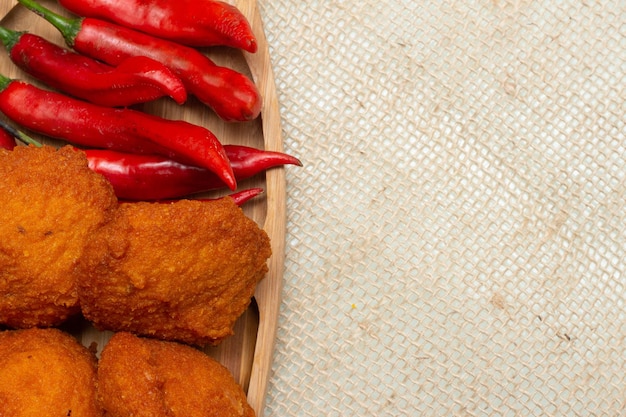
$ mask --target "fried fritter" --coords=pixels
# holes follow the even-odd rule
[[[215,344],[233,333],[233,325],[250,303],[257,284],[268,270],[266,263],[271,251],[268,235],[243,213],[229,197],[215,201],[182,200],[172,203],[121,203],[113,220],[98,231],[85,250],[83,279],[79,280],[79,296],[83,315],[99,329],[131,332],[146,336],[198,345]]]
[[[255,413],[247,402],[245,394],[227,369],[218,362],[197,349],[174,342],[142,338],[124,332],[114,334],[101,353],[98,370],[98,398],[108,417],[124,417],[128,416],[145,417],[202,417],[206,416],[225,417],[254,417]]]
[[[102,411],[96,400],[96,388],[97,380],[95,355],[79,343],[72,336],[57,329],[34,329],[0,331],[0,416],[23,417],[58,416],[87,417],[102,417]]]
[[[57,325],[79,311],[76,287],[75,265],[81,256],[87,237],[108,220],[117,206],[117,200],[110,184],[100,175],[90,170],[84,153],[65,146],[59,150],[49,147],[18,146],[12,151],[0,150],[0,323],[15,328],[42,327]]]

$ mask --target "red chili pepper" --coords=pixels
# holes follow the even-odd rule
[[[0,149],[12,150],[17,145],[15,137],[17,137],[26,142],[35,144],[35,146],[42,146],[38,142],[23,133],[9,127],[4,121],[0,120]],[[199,201],[210,201],[228,197],[232,198],[237,205],[240,206],[252,199],[263,193],[263,188],[251,188],[232,193],[224,197],[212,198],[198,198]],[[95,155],[89,155],[93,152],[101,152],[97,150],[84,150],[87,156],[89,166],[92,167],[92,162],[98,158],[97,154]],[[175,201],[176,200],[160,200],[165,203]],[[260,151],[256,151],[262,153],[270,153],[272,152]],[[293,158],[288,155],[284,155],[285,158]],[[102,151],[106,153],[111,151]],[[206,174],[210,176],[212,174],[208,173]],[[7,129],[11,129],[10,133]],[[277,158],[281,155],[279,154]]]
[[[241,206],[245,203],[263,193],[265,191],[261,188],[253,188],[249,189],[246,189],[230,194],[226,196],[214,198],[198,198],[193,200],[202,201],[212,201],[220,199],[229,197],[233,199],[236,205]],[[177,201],[176,199],[169,199],[167,200],[160,200],[157,202],[164,203],[171,203]],[[126,201],[122,200],[121,203],[132,203],[132,201]]]
[[[110,108],[96,105],[69,97],[62,94],[44,90],[27,83],[13,80],[0,75],[0,111],[13,121],[36,132],[82,146],[112,149],[134,153],[156,153],[183,162],[203,167],[215,173],[232,189],[236,189],[236,181],[231,167],[223,147],[215,136],[208,129],[180,120],[169,120],[127,108]]]
[[[43,17],[55,26],[63,35],[68,45],[78,52],[114,66],[132,56],[146,56],[161,62],[172,70],[183,82],[188,92],[213,109],[225,121],[247,121],[255,118],[260,114],[262,101],[259,91],[251,80],[243,74],[229,68],[219,66],[197,50],[174,42],[162,39],[112,23],[92,18],[69,19],[59,15],[31,0],[17,0],[23,5]]]
[[[192,46],[214,46],[219,45],[240,48],[252,53],[256,52],[257,46],[256,39],[246,18],[236,7],[222,1],[206,0],[59,0],[60,4],[70,11],[80,16],[102,19],[115,22],[124,26],[162,38]]]
[[[133,200],[154,200],[171,199],[211,190],[223,188],[226,184],[213,173],[202,168],[179,163],[173,160],[154,155],[140,155],[104,150],[89,149],[85,151],[91,169],[103,175],[112,185],[118,198]],[[247,179],[261,172],[271,168],[288,164],[302,166],[301,162],[296,158],[285,153],[261,150],[246,146],[232,145],[224,145],[225,152],[229,159],[237,182]]]
[[[185,195],[224,187],[223,183],[212,173],[195,167],[183,167],[182,172],[190,169],[196,173],[203,174],[199,180],[202,185],[194,189],[190,188],[186,189],[191,191],[176,190],[170,195],[156,190],[159,182],[163,180],[166,187],[176,178],[177,168],[179,164],[173,163],[174,170],[167,170],[167,160],[164,167],[160,162],[158,157],[145,157],[149,160],[144,159],[142,155],[131,155],[105,150],[88,149],[84,151],[90,168],[104,176],[112,185],[118,198],[128,201],[133,200],[158,200],[164,202],[173,201],[177,197]],[[257,173],[280,165],[289,164],[301,165],[300,161],[296,158],[280,152],[266,151],[238,145],[225,145],[227,154],[233,155],[235,173],[240,175],[239,179],[244,179]],[[38,147],[43,146],[39,142],[0,119],[0,148],[11,150],[17,145],[15,138]],[[251,188],[242,190],[228,195],[240,206],[263,192],[263,188]],[[202,201],[216,200],[215,198],[198,198]],[[145,198],[136,198],[141,192],[145,193]],[[145,184],[136,177],[142,177],[146,179]],[[156,163],[152,163],[149,159],[155,159]],[[177,180],[184,181],[182,176]],[[168,175],[163,172],[174,174]]]
[[[231,194],[225,197],[229,197],[233,199],[236,205],[240,206],[252,199],[263,193],[265,191],[261,188],[253,188],[249,189],[242,190]],[[211,199],[199,199],[202,201],[207,201]],[[220,198],[225,198],[224,196]]]
[[[249,189],[245,189],[228,195],[224,197],[212,198],[198,198],[199,201],[210,201],[228,197],[232,198],[237,205],[240,206],[252,199],[263,193],[263,188],[251,188]],[[12,150],[17,144],[13,133],[7,132],[4,122],[0,121],[0,145],[0,149]],[[96,150],[85,150],[88,160],[90,168],[95,157],[90,155],[91,152],[99,152]],[[21,132],[17,133],[19,138],[24,138],[24,134],[20,134]],[[171,202],[176,200],[160,200],[163,202]]]
[[[9,52],[11,60],[21,69],[52,87],[76,97],[84,99],[93,103],[111,107],[128,106],[153,100],[168,95],[181,105],[186,101],[187,93],[181,80],[168,68],[155,60],[145,57],[131,57],[124,61],[116,68],[60,47],[34,34],[13,31],[0,26],[0,38]]]
[[[13,135],[3,128],[0,128],[0,148],[4,149],[11,150],[17,145],[16,141]]]

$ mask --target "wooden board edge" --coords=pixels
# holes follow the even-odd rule
[[[259,312],[259,327],[248,391],[248,401],[259,417],[263,414],[273,360],[275,343],[282,296],[285,255],[286,215],[286,189],[285,170],[282,168],[268,171],[266,177],[267,214],[264,229],[268,234],[272,243],[272,256],[268,264],[269,272],[263,281],[257,286],[255,297]],[[279,106],[269,49],[260,12],[256,0],[237,0],[237,6],[248,19],[253,28],[258,44],[258,50],[255,54],[245,53],[245,57],[254,80],[264,99],[261,115],[265,149],[283,152],[282,131]]]

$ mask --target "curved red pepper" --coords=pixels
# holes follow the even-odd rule
[[[18,32],[0,27],[0,38],[9,52],[11,60],[22,70],[52,87],[76,97],[81,98],[96,104],[113,107],[126,106],[151,101],[164,96],[169,96],[181,105],[186,101],[187,93],[181,80],[168,68],[155,60],[145,57],[131,57],[124,61],[116,68],[60,47],[36,35],[23,32]]]
[[[118,198],[126,201],[139,200],[156,200],[168,202],[185,195],[224,187],[223,183],[212,173],[196,167],[186,166],[154,156],[131,155],[107,150],[86,149],[82,150],[85,154],[90,168],[104,176],[111,183]],[[233,167],[238,179],[245,179],[267,169],[286,164],[302,165],[297,158],[280,152],[267,151],[239,145],[225,145],[226,152],[233,157]],[[11,151],[16,145],[15,137],[28,144],[42,146],[39,142],[22,132],[10,126],[0,118],[0,147]],[[240,206],[263,192],[261,187],[242,190],[228,195]],[[159,184],[164,184],[166,191],[170,186],[175,190],[171,193],[163,192]],[[198,180],[197,188],[187,183],[186,180]],[[184,177],[187,171],[193,172],[189,177]],[[216,199],[214,198],[200,198],[201,201]],[[180,183],[180,188],[175,187],[174,182]],[[166,169],[170,165],[174,169]]]
[[[62,6],[79,16],[97,18],[115,22],[124,26],[162,38],[192,46],[214,46],[218,45],[239,48],[254,53],[257,49],[256,39],[246,18],[236,7],[222,1],[206,0],[58,0]]]
[[[169,120],[127,108],[112,108],[104,107],[68,97],[59,93],[43,90],[24,82],[14,81],[0,75],[0,111],[15,122],[39,133],[75,144],[91,147],[105,148],[135,153],[156,153],[183,162],[203,167],[215,173],[232,189],[236,189],[236,182],[230,163],[220,142],[208,129],[181,120]]]
[[[265,191],[261,188],[253,188],[249,189],[242,190],[231,194],[225,197],[229,197],[233,199],[236,205],[240,206],[263,193]],[[210,199],[200,199],[201,201],[205,201]],[[224,196],[219,198],[225,198]]]
[[[261,188],[253,188],[249,189],[246,189],[232,193],[222,197],[212,198],[194,198],[194,200],[201,201],[212,201],[217,200],[223,198],[232,198],[236,205],[241,206],[245,203],[263,193],[265,191]],[[171,203],[177,201],[177,199],[169,199],[167,200],[160,200],[157,202],[166,204]],[[131,203],[134,201],[121,200],[120,203]]]
[[[69,19],[59,15],[31,0],[17,0],[24,6],[45,18],[61,32],[68,44],[78,52],[115,66],[131,56],[147,56],[162,63],[173,71],[183,82],[188,92],[213,109],[219,117],[226,121],[245,121],[254,119],[260,114],[262,101],[259,91],[251,80],[243,74],[229,68],[219,66],[197,50],[174,42],[162,39],[112,23],[92,18]]]
[[[263,193],[263,188],[249,188],[251,189],[246,189],[232,193],[224,197],[212,198],[201,198],[196,200],[203,201],[209,201],[227,197],[232,198],[237,205],[240,206],[252,199]],[[0,127],[0,149],[12,150],[17,144],[13,134],[9,133],[4,127]],[[92,158],[88,156],[88,161],[91,168]],[[162,200],[163,202],[174,201],[176,200]],[[89,154],[89,149],[85,153]]]
[[[91,169],[103,175],[112,185],[118,198],[130,200],[154,200],[171,199],[211,190],[223,188],[226,184],[213,173],[205,169],[180,163],[169,159],[154,155],[141,155],[105,150],[87,149],[85,151]],[[224,145],[225,152],[229,159],[237,182],[244,180],[268,169],[288,164],[302,166],[301,162],[296,158],[285,153],[261,150],[246,146],[232,145]]]

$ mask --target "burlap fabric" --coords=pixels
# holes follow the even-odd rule
[[[288,170],[288,236],[284,295],[266,416],[626,416],[626,3],[622,1],[502,1],[260,0],[260,5],[270,44],[281,107],[286,150],[302,158],[305,168]]]

